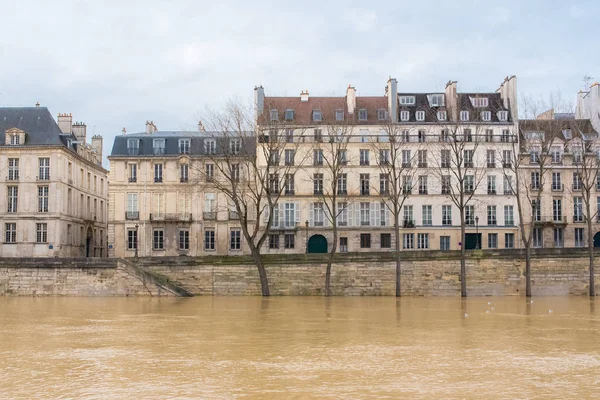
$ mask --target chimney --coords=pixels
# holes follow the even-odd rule
[[[261,86],[255,87],[254,90],[254,100],[255,112],[257,117],[263,113],[264,109],[264,99],[265,101],[264,89],[262,85]]]
[[[512,76],[508,77],[507,76],[496,92],[500,92],[504,107],[509,110],[513,121],[518,121],[517,96],[517,79],[515,75]]]
[[[301,102],[307,102],[309,99],[309,94],[308,90],[303,90],[300,95],[300,98]]]
[[[457,81],[448,81],[445,88],[445,95],[446,105],[448,112],[448,119],[452,121],[457,121],[458,117],[458,106],[457,85]]]
[[[38,102],[36,102],[35,107],[38,108],[40,107],[40,103]]]
[[[86,124],[82,122],[74,122],[76,123],[72,125],[72,132],[76,137],[78,141],[84,144],[86,143]]]
[[[91,146],[93,150],[95,150],[98,157],[98,161],[101,165],[102,161],[102,157],[103,149],[102,151],[103,145],[103,139],[101,135],[94,135],[91,140]]]
[[[126,129],[125,126],[122,130],[122,135],[126,135]]]
[[[146,133],[151,134],[159,130],[157,128],[153,121],[146,121]]]
[[[72,133],[72,115],[70,114],[60,114],[59,112],[58,119],[58,124],[59,128],[63,133],[68,134]]]
[[[353,86],[349,85],[347,89],[346,95],[347,105],[347,109],[349,114],[354,114],[354,113],[356,106],[356,90]]]
[[[397,105],[398,107],[397,84],[397,79],[389,77],[386,88],[386,94],[388,98],[388,112],[390,119],[390,121],[395,123],[398,122],[398,112]]]
[[[205,128],[200,120],[198,122],[198,131],[201,132],[205,132]]]

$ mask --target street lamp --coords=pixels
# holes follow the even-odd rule
[[[135,233],[136,231],[135,239],[135,257],[137,260],[138,256],[138,242],[139,244],[138,229],[139,225],[137,223],[135,226]]]
[[[477,216],[475,216],[476,228],[476,249],[479,249],[480,247],[479,237],[478,230],[478,225],[479,217]]]
[[[308,249],[309,235],[309,221],[307,220],[305,221],[306,235],[306,253],[308,253]]]

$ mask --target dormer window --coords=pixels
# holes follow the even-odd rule
[[[278,121],[279,116],[278,115],[278,110],[274,109],[270,110],[270,121]]]
[[[179,153],[182,154],[190,154],[190,139],[179,139]]]
[[[367,121],[367,110],[365,109],[360,109],[358,113],[358,120],[361,121]]]
[[[336,118],[336,121],[343,121],[344,119],[344,111],[342,110],[336,110],[335,114]]]
[[[572,133],[571,129],[565,129],[561,131],[565,139],[568,140],[572,139]]]
[[[463,110],[461,111],[460,112],[460,120],[463,121],[469,121],[469,111],[467,110]]]
[[[322,121],[322,114],[320,110],[313,110],[312,113],[313,121]]]
[[[482,121],[490,121],[491,119],[491,112],[489,111],[482,111],[481,116]]]
[[[474,107],[480,108],[481,107],[488,107],[488,98],[486,97],[471,97],[470,99],[473,106]]]
[[[429,94],[428,96],[427,94],[428,101],[431,107],[440,107],[444,106],[444,95],[440,94]]]
[[[139,153],[139,140],[137,139],[128,139],[127,142],[127,147],[128,155],[138,155]]]
[[[401,121],[408,121],[410,118],[410,112],[408,111],[401,111],[400,113],[400,117]]]
[[[293,121],[294,119],[294,110],[289,109],[285,111],[285,120],[288,121]]]
[[[438,111],[437,113],[437,117],[438,121],[445,121],[447,117],[447,115],[446,111]]]
[[[234,155],[238,155],[240,153],[241,147],[241,139],[237,138],[238,139],[231,139],[230,144],[230,153]]]
[[[377,114],[378,116],[378,120],[386,120],[387,118],[387,111],[384,109],[378,109]]]
[[[15,134],[14,134],[10,136],[10,144],[13,145],[19,145],[20,143],[20,139],[19,135]]]
[[[164,155],[165,153],[165,139],[154,139],[153,142],[153,154],[156,155]]]
[[[204,142],[204,149],[206,154],[215,154],[216,152],[216,143],[215,139],[205,139]]]
[[[507,121],[508,117],[508,111],[499,111],[497,115],[499,120],[500,121],[504,122]]]
[[[8,145],[18,145],[25,144],[25,137],[26,133],[23,131],[17,128],[10,128],[5,131],[5,144]]]
[[[414,105],[415,103],[415,96],[400,96],[400,105]]]
[[[415,116],[416,120],[419,121],[424,121],[425,119],[425,111],[419,110],[420,111],[416,111]]]

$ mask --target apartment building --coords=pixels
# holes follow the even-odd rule
[[[74,123],[71,114],[59,114],[57,123],[47,109],[36,103],[36,107],[18,107],[0,108],[0,165],[3,175],[0,179],[0,217],[2,221],[3,241],[0,245],[0,257],[106,257],[107,251],[108,172],[102,167],[102,137],[98,135],[92,137],[91,144],[86,143],[86,124]]]
[[[196,256],[220,254],[243,254],[247,250],[242,244],[242,234],[238,215],[231,208],[224,194],[214,188],[214,179],[219,179],[214,161],[223,150],[239,155],[245,151],[255,151],[254,138],[248,143],[243,143],[240,138],[220,139],[218,133],[206,132],[199,122],[198,131],[159,131],[153,122],[146,122],[146,131],[132,134],[125,131],[116,137],[109,159],[110,167],[109,253],[111,257],[156,256],[166,256],[183,255]]]
[[[459,183],[452,170],[456,165],[448,154],[453,140],[464,142],[459,156],[462,168],[470,172],[461,179],[469,200],[464,212],[468,227],[465,246],[469,248],[510,248],[518,246],[518,217],[515,198],[507,181],[505,164],[511,162],[511,150],[518,137],[516,80],[514,76],[505,79],[495,92],[477,93],[459,93],[455,81],[448,82],[444,92],[400,92],[396,79],[389,79],[384,94],[379,96],[358,96],[355,87],[348,86],[344,97],[312,97],[307,90],[296,97],[268,97],[263,87],[255,87],[254,94],[258,129],[257,146],[265,145],[275,134],[279,140],[288,143],[281,153],[259,161],[264,165],[274,162],[292,166],[287,176],[272,177],[274,183],[286,186],[274,211],[271,235],[264,252],[326,252],[332,243],[331,216],[335,213],[339,230],[338,252],[387,251],[395,247],[393,220],[384,194],[389,180],[381,166],[392,162],[401,163],[405,169],[402,193],[407,195],[402,208],[401,222],[402,250],[455,250],[460,248],[460,213],[451,197]],[[389,153],[390,125],[398,134],[394,140],[403,142],[400,156],[392,161]],[[335,174],[337,182],[332,185],[330,165],[333,159],[343,161]],[[325,191],[338,191],[337,204],[328,206]],[[347,145],[333,153],[329,144],[347,140]]]

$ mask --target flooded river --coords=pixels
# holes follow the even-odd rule
[[[470,298],[464,302],[457,298],[344,298],[292,297],[263,299],[252,297],[200,297],[188,299],[92,298],[0,298],[0,398],[139,399],[287,399],[414,398],[431,399],[600,398],[600,302],[581,297],[534,298],[533,304],[527,304],[524,298]]]

